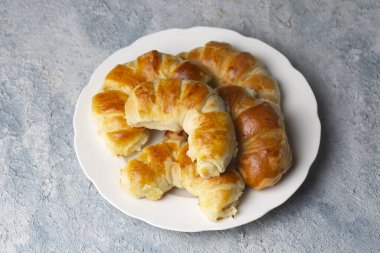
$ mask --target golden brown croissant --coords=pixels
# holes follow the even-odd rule
[[[108,147],[114,154],[126,156],[139,149],[147,142],[149,135],[149,130],[142,128],[133,128],[126,123],[125,116],[124,105],[133,88],[141,82],[150,81],[160,78],[172,77],[205,81],[209,81],[211,77],[199,67],[178,57],[168,54],[164,54],[154,50],[140,56],[134,61],[122,65],[118,65],[107,74],[101,92],[93,97],[92,107],[94,115],[98,123],[101,135],[105,140]]]
[[[226,111],[223,101],[214,90],[204,83],[196,81],[176,79],[162,79],[154,82],[146,82],[138,85],[133,90],[125,105],[125,110],[127,122],[132,126],[139,127],[146,127],[152,129],[178,131],[183,129],[189,136],[189,148],[188,155],[193,161],[197,159],[197,171],[201,177],[208,177],[217,176],[225,170],[232,157],[236,154],[236,144],[234,127],[230,115]]]
[[[280,95],[277,83],[267,72],[261,62],[251,54],[233,49],[232,46],[226,43],[211,41],[204,46],[194,49],[187,53],[181,53],[179,56],[192,62],[204,68],[212,75],[214,84],[218,89],[220,94],[230,108],[238,136],[240,160],[240,170],[246,183],[251,187],[257,189],[261,189],[275,184],[290,167],[292,162],[291,152],[284,127],[280,107]],[[237,87],[240,86],[252,89],[247,92]],[[252,93],[256,94],[257,99],[247,93]]]
[[[138,198],[146,197],[152,200],[157,200],[161,198],[164,193],[175,187],[184,188],[193,195],[198,197],[200,207],[205,214],[210,220],[215,221],[218,219],[235,215],[237,211],[236,207],[244,188],[244,182],[238,173],[229,169],[218,177],[206,178],[200,178],[196,171],[196,163],[192,161],[186,154],[188,150],[188,143],[180,139],[175,140],[170,140],[151,146],[145,147],[137,157],[128,161],[126,167],[121,170],[121,177],[120,184],[122,188]]]
[[[234,49],[230,44],[220,42],[213,41],[206,43],[204,47],[195,48],[189,52],[185,52],[178,55],[182,58],[189,60],[205,69],[212,75],[215,86],[218,87],[228,85],[234,85],[246,87],[253,89],[257,94],[258,97],[272,102],[276,104],[280,104],[280,95],[277,83],[268,73],[260,61],[252,55],[246,52],[242,52]]]
[[[141,146],[146,143],[149,137],[149,130],[142,128],[133,128],[126,123],[124,106],[128,96],[124,92],[115,90],[110,90],[97,93],[92,100],[92,109],[93,115],[97,122],[99,127],[100,133],[104,140],[105,140],[108,147],[115,155],[121,155],[126,156],[137,150],[140,150]]]
[[[148,81],[153,81],[157,79],[168,78],[176,78],[193,80],[205,82],[210,81],[211,77],[201,68],[196,65],[191,63],[187,60],[184,60],[176,56],[159,52],[154,50],[140,56],[134,61],[129,62],[123,65],[118,65],[107,75],[104,86],[104,90],[121,90],[129,94],[130,94],[134,87],[143,82]]]
[[[292,161],[291,151],[285,131],[282,116],[277,107],[271,103],[255,98],[249,93],[249,89],[237,86],[224,86],[218,88],[218,92],[230,108],[231,114],[234,121],[238,139],[240,160],[239,169],[247,185],[255,189],[261,189],[273,185],[279,181],[282,175],[290,168]]]

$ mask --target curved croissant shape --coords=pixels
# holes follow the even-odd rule
[[[243,178],[247,185],[255,189],[260,189],[271,186],[278,182],[284,173],[290,168],[292,161],[292,157],[283,122],[282,115],[277,106],[252,96],[249,89],[236,86],[225,86],[218,88],[218,92],[230,108],[231,114],[234,121],[238,139],[240,160],[239,169]]]
[[[283,124],[280,106],[280,93],[277,83],[268,73],[258,59],[249,53],[236,50],[230,44],[226,43],[211,41],[203,47],[196,48],[186,53],[181,53],[179,56],[192,62],[207,70],[212,75],[214,86],[219,87],[219,93],[229,106],[233,117],[238,136],[240,159],[240,170],[246,183],[251,187],[255,189],[260,189],[274,185],[290,167],[292,162],[291,153],[286,134]],[[248,93],[238,88],[238,86],[250,88]],[[260,100],[261,105],[254,106]],[[253,93],[259,100],[255,99],[252,95]],[[236,87],[225,87],[231,85]]]
[[[236,207],[245,185],[239,174],[233,170],[228,170],[218,177],[206,178],[200,178],[196,171],[196,163],[192,161],[186,154],[189,146],[187,142],[179,140],[170,140],[151,146],[145,147],[137,157],[128,161],[126,167],[121,170],[121,175],[120,186],[135,197],[140,198],[145,197],[152,200],[158,200],[168,191],[174,187],[183,188],[193,195],[198,197],[200,207],[205,214],[210,220],[215,221],[218,219],[235,215],[237,211]]]
[[[208,83],[211,78],[203,69],[187,60],[184,60],[176,56],[159,52],[154,50],[140,56],[135,60],[127,63],[123,65],[119,64],[107,75],[103,89],[106,90],[121,90],[128,94],[130,94],[134,88],[139,84],[146,81],[153,81],[157,79],[168,78],[174,78],[194,80]]]
[[[253,89],[256,92],[258,97],[272,102],[276,104],[280,104],[280,93],[277,83],[268,73],[260,61],[252,55],[246,52],[242,52],[234,49],[230,44],[226,43],[212,41],[207,43],[206,43],[204,47],[195,48],[189,52],[185,52],[178,55],[182,58],[190,60],[192,62],[206,69],[213,77],[213,81],[217,88],[218,87],[228,85],[234,85],[246,87]]]
[[[149,137],[149,130],[142,128],[133,128],[126,123],[124,106],[128,96],[124,92],[115,90],[110,90],[97,93],[92,100],[92,109],[93,115],[99,127],[100,133],[110,150],[116,155],[120,155],[125,156],[129,155],[135,151],[141,149],[141,146],[146,143]]]
[[[154,82],[145,82],[135,87],[125,105],[125,110],[127,122],[132,126],[139,127],[146,127],[151,129],[164,130],[179,131],[183,129],[189,136],[189,148],[188,155],[193,161],[197,159],[197,171],[201,177],[210,177],[217,176],[225,170],[229,162],[236,152],[235,130],[230,115],[226,111],[223,101],[214,90],[204,83],[196,81],[176,79],[162,79]]]
[[[189,79],[203,81],[207,82],[212,78],[199,67],[189,62],[178,57],[153,50],[140,56],[134,61],[122,65],[118,65],[108,73],[101,91],[93,97],[92,106],[93,113],[99,126],[100,132],[108,147],[114,154],[126,156],[140,149],[147,141],[149,137],[149,130],[142,128],[134,128],[128,125],[125,119],[124,105],[133,88],[142,82],[154,80],[158,78],[165,78],[169,77]]]

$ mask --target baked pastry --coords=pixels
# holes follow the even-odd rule
[[[146,143],[149,137],[149,130],[142,128],[134,128],[128,125],[125,119],[124,105],[133,88],[142,82],[154,80],[158,78],[164,78],[171,77],[197,80],[207,82],[212,78],[206,72],[199,67],[189,62],[178,57],[153,50],[140,56],[134,61],[122,65],[118,65],[107,74],[104,84],[100,92],[93,97],[92,104],[93,113],[99,126],[100,132],[108,147],[114,154],[126,156],[141,149],[142,145]]]
[[[224,86],[218,88],[218,92],[230,108],[231,115],[234,121],[237,134],[239,155],[239,169],[247,185],[257,190],[271,186],[277,183],[285,172],[290,168],[292,161],[292,156],[285,130],[282,115],[278,108],[271,103],[264,100],[255,98],[250,92],[248,88],[236,86]]]
[[[184,60],[176,56],[159,52],[154,50],[140,56],[135,60],[127,63],[123,65],[119,64],[112,69],[106,77],[103,89],[106,90],[121,90],[128,94],[132,92],[133,88],[139,84],[146,81],[153,81],[157,79],[168,78],[174,78],[194,80],[208,83],[211,79],[210,75],[206,73],[203,69],[187,60]]]
[[[245,181],[251,188],[260,189],[274,185],[290,167],[292,162],[292,157],[283,123],[280,105],[280,93],[277,83],[268,73],[261,62],[251,54],[234,49],[229,43],[210,41],[203,47],[196,48],[188,52],[178,54],[182,58],[187,59],[205,69],[212,75],[214,87],[220,87],[219,92],[230,107],[236,128],[239,144],[240,163],[239,167]],[[249,88],[249,92],[235,87],[225,87],[230,85]]]
[[[216,92],[203,82],[178,79],[162,79],[154,82],[148,82],[142,83],[135,87],[129,97],[125,105],[125,111],[128,124],[135,127],[144,127],[152,129],[163,130],[179,131],[183,129],[189,136],[188,140],[189,144],[188,154],[191,159],[197,161],[197,171],[201,177],[210,177],[217,176],[224,171],[237,150],[234,127],[230,116],[226,109],[223,101]]]
[[[99,127],[100,135],[102,136],[111,152],[117,155],[127,156],[137,150],[140,150],[142,145],[146,143],[149,137],[149,130],[142,128],[133,128],[126,123],[124,106],[127,99],[128,95],[121,91],[115,90],[107,90],[109,91],[104,91],[97,94],[92,98],[92,109],[93,115]]]
[[[186,155],[189,146],[188,143],[180,138],[175,140],[171,139],[152,146],[145,147],[137,157],[128,161],[126,167],[121,170],[121,175],[120,186],[135,197],[140,198],[145,197],[152,200],[159,200],[168,191],[174,187],[182,188],[198,198],[200,207],[206,216],[213,221],[225,217],[234,216],[237,212],[236,207],[244,188],[244,182],[240,176],[235,170],[229,169],[218,177],[206,178],[201,178],[196,171],[196,162],[192,162],[190,158]]]
[[[184,59],[188,59],[193,63],[205,69],[212,75],[214,87],[218,87],[228,85],[234,85],[246,87],[253,89],[256,93],[257,97],[270,101],[276,104],[280,104],[280,92],[276,81],[270,76],[261,62],[255,57],[249,53],[236,50],[230,44],[221,42],[210,41],[203,47],[199,47],[187,52],[180,53],[178,56]]]

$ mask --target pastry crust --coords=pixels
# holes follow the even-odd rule
[[[211,76],[203,69],[187,60],[184,60],[176,56],[158,52],[155,49],[140,56],[135,60],[122,65],[121,63],[113,68],[106,77],[103,89],[106,90],[121,90],[129,95],[136,86],[143,82],[166,78],[173,78],[186,79],[207,82],[211,81]]]
[[[254,97],[248,92],[246,88],[235,86],[225,86],[218,88],[218,92],[230,108],[232,117],[233,117],[239,143],[239,169],[247,185],[257,190],[274,185],[279,181],[282,176],[290,167],[292,163],[292,156],[285,130],[282,115],[272,103]]]
[[[277,83],[268,73],[261,62],[251,54],[234,49],[230,44],[212,41],[203,47],[195,48],[189,52],[178,54],[182,58],[187,59],[205,69],[212,75],[213,79],[212,83],[219,93],[228,106],[235,125],[239,147],[239,158],[240,162],[239,169],[246,183],[254,189],[262,189],[273,185],[278,182],[283,174],[292,166],[292,156],[285,130],[280,105],[280,93]]]
[[[134,61],[124,64],[115,66],[107,75],[103,86],[100,92],[93,97],[92,104],[92,108],[93,114],[99,126],[100,133],[110,150],[117,155],[127,156],[136,151],[141,150],[141,147],[148,141],[149,135],[149,130],[142,128],[134,128],[127,124],[125,117],[125,104],[133,88],[139,84],[146,81],[151,81],[160,78],[165,78],[169,77],[190,79],[208,82],[212,78],[206,72],[199,67],[189,62],[178,57],[153,50],[140,56]]]
[[[92,100],[92,109],[93,115],[99,127],[100,135],[102,136],[111,152],[116,155],[128,156],[136,150],[140,150],[142,145],[146,143],[149,137],[149,130],[142,128],[133,128],[126,123],[124,106],[128,96],[124,92],[115,90],[110,90],[97,93]]]
[[[280,94],[277,82],[269,74],[259,59],[249,53],[236,50],[230,44],[221,42],[210,41],[203,47],[196,48],[188,52],[180,53],[179,56],[184,59],[188,59],[193,63],[207,70],[213,77],[213,83],[215,87],[219,87],[229,85],[234,85],[247,87],[255,91],[257,95],[257,97],[272,102],[276,104],[280,104]]]
[[[187,155],[189,144],[179,138],[172,140],[168,140],[152,146],[145,147],[137,157],[128,161],[126,167],[121,170],[121,177],[120,184],[122,188],[138,198],[145,197],[152,200],[158,200],[168,191],[174,187],[182,188],[198,198],[200,207],[207,217],[213,221],[225,217],[234,216],[237,212],[237,205],[244,188],[244,182],[240,176],[235,170],[229,169],[224,173],[217,177],[207,178],[201,178],[196,171],[196,162],[192,162]]]
[[[191,159],[197,161],[197,171],[201,177],[210,177],[217,176],[225,170],[229,162],[236,152],[237,143],[235,139],[235,130],[230,116],[226,109],[223,101],[216,92],[204,83],[196,81],[176,79],[163,79],[153,82],[145,82],[135,87],[125,105],[126,117],[128,124],[137,127],[144,127],[152,129],[163,130],[179,131],[183,129],[189,136],[189,149],[188,154]]]

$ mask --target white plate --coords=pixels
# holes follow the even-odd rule
[[[74,115],[74,122],[75,136],[74,141],[76,153],[81,166],[87,176],[93,183],[101,195],[114,206],[126,214],[158,227],[171,230],[191,232],[210,230],[219,230],[231,228],[250,222],[259,218],[269,211],[285,202],[299,187],[307,176],[309,169],[317,154],[320,141],[321,127],[317,112],[317,104],[313,92],[305,79],[280,52],[268,45],[256,39],[245,37],[233,31],[218,28],[204,27],[195,27],[188,29],[172,29],[159,32],[140,38],[131,45],[117,51],[105,60],[94,72],[88,84],[81,93],[78,99]],[[138,200],[130,196],[119,188],[119,171],[125,164],[125,159],[116,157],[109,152],[97,133],[96,126],[91,114],[91,98],[100,88],[106,75],[116,64],[123,63],[133,60],[139,55],[153,49],[168,53],[174,54],[204,45],[209,40],[226,41],[238,49],[250,52],[263,61],[271,73],[279,82],[282,95],[282,105],[287,131],[294,156],[294,165],[279,184],[274,187],[260,191],[246,190],[238,209],[238,215],[234,218],[227,218],[217,222],[211,222],[202,213],[197,204],[197,199],[189,196],[178,190],[169,192],[161,201]]]

